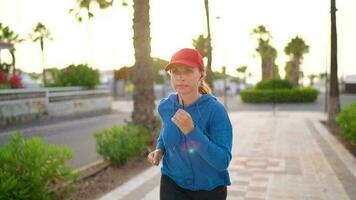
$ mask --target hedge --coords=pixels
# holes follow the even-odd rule
[[[292,83],[291,82],[287,80],[277,79],[268,79],[270,80],[265,80],[261,81],[256,84],[256,89],[292,89],[294,87]]]
[[[284,103],[291,102],[313,102],[317,99],[319,92],[315,89],[307,87],[305,88],[282,89],[262,89],[264,90],[258,89],[249,89],[243,90],[240,94],[241,98],[244,102],[253,103],[260,103],[279,102],[281,103],[286,102]]]

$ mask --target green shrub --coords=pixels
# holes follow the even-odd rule
[[[11,89],[11,85],[9,84],[0,84],[0,89]]]
[[[261,90],[257,89],[248,89],[244,90],[240,93],[241,99],[245,102],[251,103],[255,103],[278,102],[313,102],[317,99],[318,93],[318,91],[312,88],[294,88],[292,89],[275,89],[277,90],[265,89]]]
[[[82,86],[90,88],[94,88],[96,85],[100,83],[99,73],[98,70],[95,70],[89,67],[85,64],[82,64],[78,65],[71,65],[66,68],[62,69],[61,71],[56,78],[57,78],[59,83],[55,85],[64,86]]]
[[[111,129],[105,129],[100,132],[94,133],[94,137],[96,138],[96,143],[97,151],[105,160],[109,161],[111,165],[115,166],[119,166],[126,162],[130,158],[134,156],[143,151],[146,147],[146,143],[149,137],[149,132],[147,129],[129,124],[125,125],[112,127]]]
[[[60,78],[62,77],[62,73],[63,73],[60,69],[56,68],[48,68],[47,70],[46,68],[46,73],[50,73],[51,74],[51,78],[50,80],[46,80],[47,84],[46,82],[46,87],[59,87],[64,85],[61,82]]]
[[[291,82],[287,80],[275,79],[270,79],[268,80],[261,81],[256,85],[256,89],[288,89],[292,89],[294,87],[292,83]]]
[[[342,109],[342,111],[337,115],[336,120],[340,128],[341,135],[355,145],[356,143],[356,102],[354,102]]]
[[[33,137],[29,139],[24,139],[18,132],[12,135],[12,140],[8,141],[0,150],[0,199],[23,199],[36,200],[59,199],[70,192],[71,187],[70,183],[78,178],[79,174],[74,172],[71,168],[65,166],[65,162],[72,157],[73,153],[67,146],[59,147],[55,145],[49,145],[44,143],[42,138],[38,137]]]

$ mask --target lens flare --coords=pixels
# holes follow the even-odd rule
[[[194,150],[191,146],[188,150],[189,155],[190,154],[194,154],[195,152],[195,148]]]
[[[188,142],[182,145],[182,150],[186,152],[191,155],[194,155],[197,150],[199,149],[200,143],[199,143],[195,141],[186,141]]]

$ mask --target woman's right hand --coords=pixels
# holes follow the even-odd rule
[[[163,151],[159,149],[157,149],[149,153],[147,157],[148,157],[149,162],[154,165],[158,166],[163,156]]]

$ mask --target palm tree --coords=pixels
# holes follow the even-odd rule
[[[243,83],[246,83],[247,75],[247,66],[243,65],[239,67],[236,69],[237,72],[242,74],[243,76]]]
[[[284,49],[285,53],[290,56],[290,60],[291,61],[287,62],[286,69],[286,79],[290,80],[295,86],[299,86],[299,75],[300,67],[303,57],[304,54],[309,52],[309,47],[302,38],[301,38],[297,36],[296,37],[291,39],[291,40],[286,46]]]
[[[211,71],[211,62],[209,62],[209,58],[211,61],[211,45],[209,37],[204,37],[204,35],[202,34],[200,35],[199,35],[197,39],[193,39],[192,42],[192,43],[196,50],[197,49],[202,56],[203,58],[207,58],[208,62],[207,66],[206,78],[207,83],[211,86],[214,79],[214,73]],[[210,67],[208,67],[209,66],[210,64]],[[208,82],[209,80],[209,84]],[[210,68],[210,71],[209,69]]]
[[[280,77],[278,69],[278,67],[275,62],[277,57],[277,50],[269,44],[267,44],[264,48],[264,56],[266,60],[265,62],[266,62],[267,67],[263,68],[265,69],[265,74],[268,74],[264,76],[267,78],[266,79],[272,78],[275,79],[279,79]]]
[[[276,49],[269,44],[269,42],[271,38],[270,32],[262,25],[261,25],[254,29],[253,30],[252,34],[257,36],[258,38],[258,48],[256,48],[256,51],[260,54],[261,60],[262,76],[262,80],[264,80],[272,78],[277,78],[279,77],[278,68],[276,64],[275,65],[275,61],[277,57],[277,53]]]
[[[338,73],[337,52],[337,37],[336,16],[336,4],[335,0],[331,0],[331,6],[330,10],[331,16],[331,46],[330,77],[330,85],[328,109],[328,124],[333,125],[337,124],[336,123],[336,116],[340,111],[339,89],[338,80]]]
[[[151,48],[150,43],[151,39],[150,35],[149,6],[149,0],[133,0],[133,7],[134,11],[133,22],[133,28],[134,34],[133,39],[133,43],[135,51],[135,62],[133,72],[133,76],[134,90],[133,95],[134,105],[134,109],[132,113],[132,120],[134,124],[146,127],[152,130],[155,128],[155,120],[154,113],[155,105],[154,100],[155,98],[153,90],[153,74],[151,52]],[[93,1],[99,4],[100,8],[104,9],[110,7],[114,2],[114,0],[80,0],[77,2],[85,2],[85,3]],[[121,2],[125,6],[127,5],[125,1]],[[90,5],[86,8],[90,9]]]
[[[94,13],[92,11],[92,4],[94,3],[98,4],[101,9],[104,9],[109,7],[112,6],[113,2],[112,0],[94,0],[96,1],[90,0],[76,0],[78,5],[78,8],[73,8],[69,9],[69,13],[74,15],[74,16],[79,23],[84,23],[82,22],[87,21],[88,41],[88,47],[89,51],[87,60],[91,66],[92,62],[93,56],[92,47],[92,38],[91,25],[91,21],[94,17]]]
[[[80,23],[84,21],[84,17],[81,12],[82,9],[84,9],[86,13],[87,20],[90,21],[94,16],[94,15],[91,9],[92,3],[97,2],[95,3],[99,4],[99,7],[103,9],[108,7],[112,5],[113,1],[98,0],[94,1],[90,0],[77,0],[77,5],[78,3],[79,8],[73,8],[69,9],[69,13],[74,15],[78,22],[80,22]]]
[[[209,86],[212,86],[212,80],[213,82],[212,75],[212,70],[211,66],[212,62],[212,53],[211,38],[210,25],[209,8],[209,2],[208,0],[204,0],[205,9],[206,15],[207,28],[208,34],[207,38],[208,42],[207,49],[208,47],[207,56],[207,66],[206,81]]]
[[[3,26],[1,22],[0,24],[0,41],[1,41],[13,44],[22,42],[25,39],[20,39],[19,35],[17,34],[12,30],[11,30],[9,26]],[[12,64],[11,62],[12,68],[12,74],[15,75],[16,71],[16,59],[15,55],[16,47],[9,49],[12,59]]]
[[[47,83],[46,80],[46,76],[44,58],[44,40],[52,40],[52,37],[50,32],[45,25],[39,22],[35,27],[33,30],[33,33],[29,36],[32,38],[33,42],[35,42],[39,41],[40,45],[42,62],[43,71],[42,73],[43,83],[45,87]]]
[[[320,73],[316,76],[321,80],[322,80],[326,78],[327,77],[327,73],[323,72],[325,73]]]
[[[310,81],[310,86],[313,86],[314,84],[314,79],[318,77],[316,74],[312,74],[308,75],[308,77]]]
[[[203,58],[208,58],[209,50],[209,39],[208,37],[204,37],[204,35],[202,34],[200,35],[199,35],[197,39],[193,39],[192,41],[192,45],[194,46],[196,50],[198,50],[200,54],[201,54]]]

